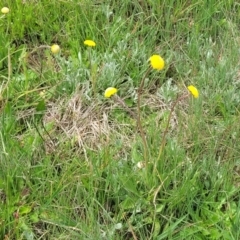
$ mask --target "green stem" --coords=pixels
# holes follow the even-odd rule
[[[134,118],[136,118],[136,115],[126,104],[116,93],[113,97],[115,101],[116,100],[120,105],[122,105],[123,108]]]
[[[159,146],[159,151],[157,159],[154,166],[154,172],[155,172],[157,165],[157,163],[160,159],[164,148],[166,143],[166,137],[169,129],[170,123],[171,118],[175,108],[178,103],[179,102],[187,97],[189,97],[189,95],[183,95],[179,97],[178,97],[174,103],[173,104],[170,110],[170,112],[168,118],[166,127],[164,131],[160,147]]]
[[[152,68],[149,68],[143,77],[141,81],[140,85],[138,89],[137,106],[137,129],[139,129],[140,135],[142,139],[143,143],[144,151],[144,160],[146,165],[147,165],[148,159],[148,147],[146,139],[142,125],[141,120],[141,93],[142,95],[145,79],[149,73],[151,69]]]
[[[94,71],[94,67],[92,63],[91,56],[91,48],[89,47],[88,51],[89,55],[90,69],[90,80],[92,84],[93,93],[94,99],[96,96],[96,84]]]

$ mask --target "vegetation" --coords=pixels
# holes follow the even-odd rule
[[[240,135],[240,121],[239,25],[240,9],[238,1],[208,1],[112,0],[98,1],[80,0],[14,0],[2,0],[0,8],[7,7],[0,16],[0,239],[103,239],[110,240],[131,239],[135,240],[146,239],[240,239],[239,227],[240,223],[240,146],[238,142]],[[161,56],[165,61],[153,66],[149,60],[152,55]],[[115,96],[106,95],[105,90],[110,87]]]

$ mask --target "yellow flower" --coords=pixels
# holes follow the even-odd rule
[[[104,94],[105,98],[109,98],[113,95],[117,93],[117,89],[113,87],[110,87],[106,89]]]
[[[5,14],[9,13],[9,8],[5,7],[4,6],[1,10],[2,13]]]
[[[40,97],[44,99],[46,95],[46,91],[44,90],[39,93]]]
[[[150,60],[150,63],[153,69],[162,70],[164,68],[165,64],[164,60],[163,59],[160,55],[152,55],[149,60]]]
[[[137,163],[137,167],[140,169],[144,168],[146,166],[145,162],[141,161]]]
[[[96,45],[96,43],[94,41],[90,40],[86,40],[85,39],[84,44],[90,47],[95,47]]]
[[[56,44],[53,44],[51,47],[51,51],[53,54],[57,54],[60,50],[60,46]]]
[[[194,98],[198,98],[199,97],[199,93],[197,88],[192,85],[191,85],[187,87],[190,92],[193,96]]]

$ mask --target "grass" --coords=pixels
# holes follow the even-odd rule
[[[240,86],[239,63],[239,4],[234,1],[159,1],[155,0],[139,1],[134,0],[80,1],[7,1],[3,0],[0,7],[8,6],[11,12],[0,16],[0,197],[0,239],[7,239],[157,239],[239,239],[240,209],[239,189],[240,181],[240,148],[238,142],[240,135],[239,118],[240,100],[238,91]],[[116,87],[120,97],[131,111],[140,116],[140,124],[115,98],[105,99],[103,95],[106,87]],[[163,71],[149,69],[148,58],[154,54],[159,54],[164,58],[166,65]],[[200,97],[196,99],[190,96],[187,89],[188,84],[198,87]],[[60,44],[61,53],[53,55],[49,47],[53,44]],[[90,48],[82,44],[87,38],[96,41],[96,47]],[[141,100],[138,107],[139,89],[142,78],[145,84],[140,94]]]

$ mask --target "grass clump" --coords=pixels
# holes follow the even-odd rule
[[[1,8],[6,7],[10,10],[2,12],[0,18],[0,215],[0,239],[206,239],[239,239],[239,147],[238,140],[240,136],[239,119],[239,51],[238,21],[239,13],[236,1],[194,1],[190,2],[128,1],[91,1],[3,1]]]

